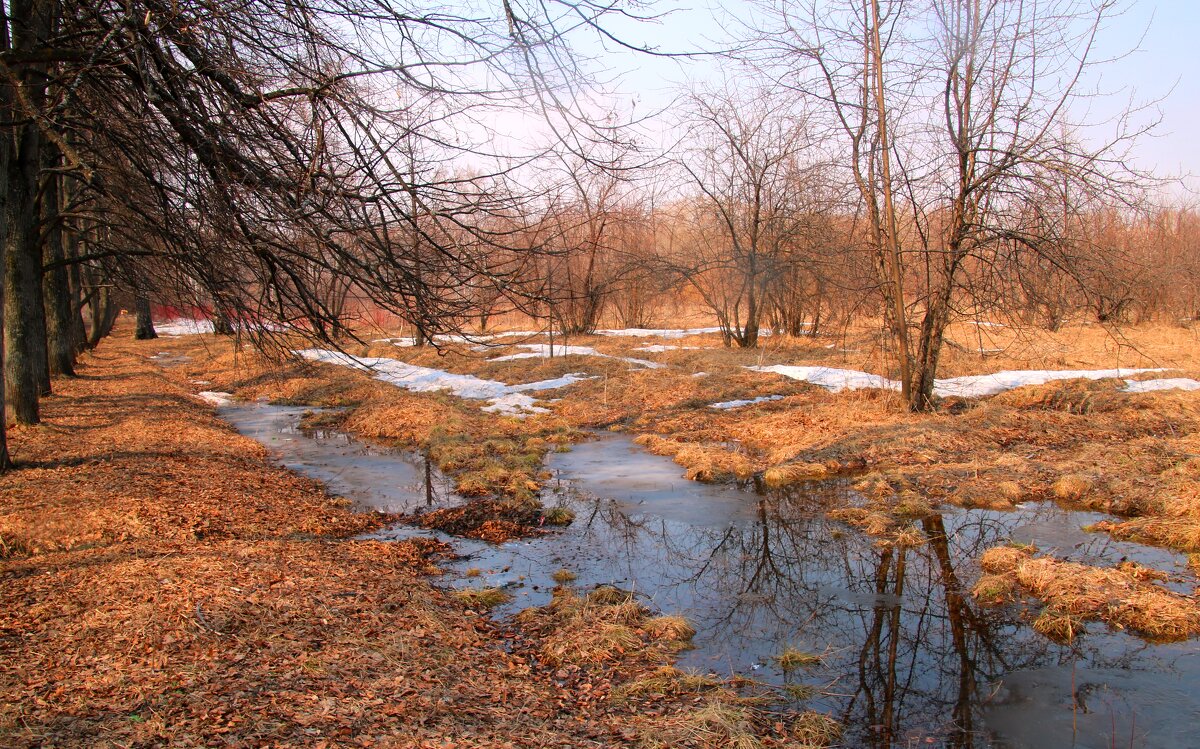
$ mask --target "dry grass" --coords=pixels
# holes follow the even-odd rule
[[[799,668],[804,668],[813,667],[820,664],[822,660],[820,655],[790,647],[788,647],[772,658],[786,671],[790,671]]]
[[[1140,567],[1108,569],[1032,556],[1032,550],[1007,546],[988,549],[979,563],[990,576],[1009,578],[1017,586],[1044,601],[1048,608],[1035,624],[1038,630],[1057,637],[1078,630],[1077,622],[1085,619],[1101,620],[1116,628],[1127,629],[1151,639],[1163,641],[1181,640],[1200,634],[1200,606],[1194,598],[1175,593],[1152,583],[1153,575],[1149,575]],[[993,598],[1000,589],[1000,583],[993,578],[984,578],[976,588],[977,597]]]
[[[557,585],[565,585],[575,580],[578,576],[573,572],[566,569],[560,569],[551,574],[551,578]]]
[[[688,642],[696,635],[696,629],[685,617],[674,615],[663,615],[647,619],[643,625],[649,635],[656,640],[665,640],[675,642]]]
[[[611,663],[644,650],[644,641],[639,627],[647,615],[642,606],[628,598],[610,604],[607,600],[588,597],[581,598],[563,588],[556,588],[551,604],[539,613],[549,617],[549,627],[540,651],[542,657],[550,664],[598,665]],[[536,620],[536,613],[525,618],[527,622]]]
[[[649,696],[697,694],[725,688],[721,680],[709,675],[683,671],[673,666],[663,666],[646,675],[623,685],[613,692],[614,699],[621,700]]]
[[[501,632],[425,580],[443,546],[435,542],[365,542],[344,540],[387,519],[352,513],[319,488],[269,462],[265,451],[215,419],[211,408],[188,396],[187,371],[163,374],[144,360],[146,354],[175,345],[171,340],[142,344],[122,339],[106,341],[99,354],[86,357],[78,380],[56,382],[56,395],[44,401],[44,425],[10,430],[10,443],[21,469],[0,478],[0,517],[5,553],[0,568],[0,745],[16,747],[348,745],[373,736],[396,737],[401,746],[607,747],[629,743],[630,726],[647,737],[670,729],[694,708],[701,677],[680,677],[677,689],[619,701],[609,699],[611,681],[565,667],[574,677],[564,680],[544,668],[539,628]],[[613,605],[579,598],[552,619],[606,621],[635,633],[611,674],[617,686],[649,675],[669,661],[671,648],[652,639],[642,627],[646,616],[628,594],[607,593]],[[751,724],[764,745],[782,745],[767,718]]]
[[[511,600],[511,595],[498,588],[485,588],[473,589],[472,588],[454,591],[454,597],[471,609],[477,609],[487,610],[503,604]]]

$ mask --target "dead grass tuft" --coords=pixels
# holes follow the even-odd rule
[[[816,480],[826,478],[830,472],[826,465],[818,463],[790,463],[785,465],[770,467],[763,472],[763,481],[769,487],[776,488],[802,481]]]
[[[488,610],[505,603],[511,600],[511,596],[506,592],[498,588],[469,589],[455,591],[454,596],[460,601],[470,608]]]
[[[688,642],[695,636],[696,630],[685,617],[674,615],[663,615],[647,619],[643,626],[649,635],[656,640],[665,640],[675,642]]]
[[[1079,474],[1068,474],[1057,479],[1052,486],[1053,495],[1061,500],[1075,502],[1081,500],[1095,488],[1096,483],[1094,479],[1088,476]]]
[[[820,664],[822,660],[821,656],[810,652],[804,651],[791,647],[787,647],[780,653],[772,658],[774,659],[784,671],[789,671],[799,668],[813,667]]]
[[[1060,634],[1070,627],[1077,631],[1074,620],[1097,619],[1119,629],[1128,629],[1150,639],[1161,641],[1181,640],[1200,634],[1200,607],[1194,599],[1165,589],[1150,582],[1154,578],[1139,566],[1122,569],[1104,569],[1042,557],[1033,557],[1029,550],[1010,547],[996,547],[985,552],[979,564],[991,575],[1010,577],[1014,584],[1043,600],[1050,612],[1039,629]],[[1072,617],[1071,622],[1062,622],[1062,616]]]
[[[813,711],[805,711],[792,720],[789,729],[791,736],[797,743],[794,749],[819,749],[833,745],[841,738],[842,728],[840,724],[829,715]]]
[[[620,686],[613,693],[614,699],[623,700],[637,697],[671,695],[691,695],[721,689],[723,685],[722,681],[713,676],[699,673],[684,671],[670,665],[660,667],[647,675]]]

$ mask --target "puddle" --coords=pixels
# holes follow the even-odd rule
[[[1095,623],[1070,646],[1058,645],[1032,631],[1012,607],[980,608],[968,594],[979,573],[975,561],[986,548],[1012,538],[1078,561],[1113,565],[1126,558],[1171,572],[1176,590],[1190,592],[1195,583],[1181,555],[1085,533],[1080,528],[1106,516],[1032,503],[1013,512],[949,510],[919,522],[930,543],[913,549],[882,549],[869,537],[821,514],[830,503],[843,504],[852,492],[847,483],[794,487],[788,493],[758,494],[749,489],[688,483],[673,461],[644,452],[623,435],[608,435],[547,459],[557,477],[545,502],[571,507],[577,520],[562,532],[496,546],[455,538],[459,554],[445,579],[459,587],[499,586],[508,589],[514,600],[497,610],[499,616],[549,601],[553,572],[563,567],[577,574],[580,589],[608,583],[633,590],[652,608],[686,616],[698,627],[694,649],[681,654],[680,667],[744,675],[767,682],[813,686],[818,695],[798,705],[827,711],[846,726],[845,745],[879,747],[1175,747],[1189,745],[1200,714],[1200,652],[1194,643],[1152,645]],[[330,489],[372,507],[411,507],[425,500],[421,459],[388,453],[337,435],[303,435],[294,427],[303,409],[254,405],[220,409],[240,430],[273,448],[287,466],[329,483]],[[785,673],[771,658],[787,646],[822,655],[820,666]],[[399,525],[371,536],[388,539],[431,534]],[[441,478],[436,501],[452,501]],[[460,574],[470,567],[483,571],[476,579]]]
[[[331,493],[350,499],[357,508],[393,513],[410,512],[422,507],[443,507],[461,503],[463,499],[454,494],[451,482],[420,456],[401,451],[394,451],[355,440],[343,433],[320,430],[301,430],[298,424],[303,413],[312,409],[301,407],[274,406],[261,403],[235,403],[218,407],[217,414],[230,423],[241,433],[263,444],[271,450],[282,465],[325,484]]]
[[[191,357],[185,354],[161,351],[153,355],[147,357],[150,361],[161,367],[168,369],[181,366],[191,361]]]

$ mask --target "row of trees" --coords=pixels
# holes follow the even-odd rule
[[[259,0],[237,4],[192,0],[6,0],[0,35],[0,195],[3,254],[5,398],[8,416],[23,424],[39,421],[38,399],[49,391],[51,371],[69,375],[81,339],[80,311],[89,309],[93,339],[110,326],[117,296],[201,307],[221,331],[238,329],[265,347],[280,327],[328,340],[346,333],[341,300],[348,289],[405,318],[430,335],[475,307],[479,299],[514,289],[536,250],[513,243],[527,232],[526,207],[540,195],[520,178],[529,163],[550,154],[585,154],[615,138],[614,127],[594,127],[581,100],[568,36],[603,32],[600,23],[612,11],[636,16],[637,7],[577,0],[525,3],[508,0],[491,9],[448,9],[397,0]],[[498,149],[483,121],[532,110],[538,146]],[[0,441],[0,466],[8,465],[5,444]]]
[[[0,42],[0,200],[3,205],[5,399],[16,422],[34,423],[52,373],[69,374],[81,346],[107,332],[119,298],[144,310],[148,299],[203,308],[222,331],[239,330],[264,347],[280,328],[330,342],[350,334],[352,297],[410,322],[419,342],[509,308],[549,316],[568,334],[593,331],[607,305],[627,324],[646,324],[667,291],[693,295],[711,308],[731,345],[754,347],[764,326],[798,335],[858,312],[883,318],[905,397],[913,409],[928,408],[947,325],[962,312],[1000,309],[1054,326],[1084,300],[1103,321],[1194,306],[1194,293],[1163,273],[1166,239],[1193,231],[1192,213],[1146,218],[1136,211],[1146,179],[1126,166],[1123,149],[1137,133],[1119,129],[1105,141],[1075,123],[1095,34],[1113,8],[1108,0],[821,0],[764,0],[731,61],[741,76],[724,88],[700,91],[673,107],[679,144],[664,154],[648,153],[608,114],[598,119],[567,37],[584,31],[621,44],[600,25],[609,14],[636,15],[639,5],[572,0],[499,4],[491,14],[426,8],[399,0],[259,0],[235,5],[208,2],[8,0]],[[1191,267],[1190,240],[1179,240],[1170,267]]]

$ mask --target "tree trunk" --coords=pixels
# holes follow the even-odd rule
[[[215,334],[229,336],[234,335],[235,331],[233,324],[225,313],[219,309],[215,309],[213,314],[212,321]]]
[[[884,68],[880,35],[880,12],[878,0],[871,0],[870,59],[874,74],[874,92],[879,140],[880,173],[884,210],[882,224],[884,245],[880,248],[885,269],[883,286],[899,362],[902,398],[912,407],[914,400],[912,393],[911,357],[903,288],[903,265],[899,241],[891,175],[891,156],[885,92],[883,77]]]
[[[134,302],[136,318],[135,340],[147,340],[154,339],[158,337],[153,325],[149,300],[145,296],[137,295]]]
[[[94,349],[102,338],[108,335],[111,331],[117,315],[117,310],[112,301],[110,290],[106,285],[98,289],[89,306],[91,311],[92,325],[87,344],[88,349]]]
[[[47,358],[50,374],[73,377],[76,352],[73,323],[74,305],[67,267],[59,265],[43,272],[42,283],[46,332]],[[59,186],[61,178],[51,175],[46,179],[42,202],[43,222],[48,228],[42,258],[47,266],[59,263],[65,259],[64,232],[58,213],[61,207]],[[49,168],[54,168],[59,160],[55,149],[46,148],[44,156],[52,153],[53,159],[47,158]]]

